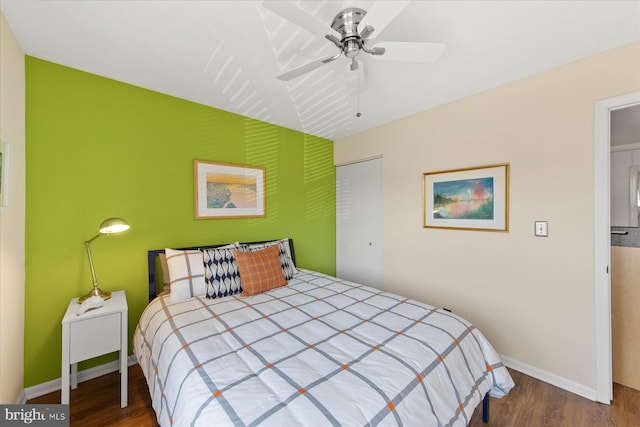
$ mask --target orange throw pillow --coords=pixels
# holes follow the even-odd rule
[[[286,285],[287,282],[284,276],[280,259],[280,250],[279,245],[274,245],[263,250],[252,252],[243,252],[236,250],[234,254],[238,267],[243,291],[241,296],[249,296],[257,294]]]

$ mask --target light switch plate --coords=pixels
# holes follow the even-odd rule
[[[548,222],[546,221],[535,221],[534,224],[534,232],[535,236],[542,237],[547,237],[548,235]]]

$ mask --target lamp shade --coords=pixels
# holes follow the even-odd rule
[[[109,218],[102,222],[99,229],[100,233],[105,234],[117,233],[128,230],[130,227],[128,223],[123,219],[113,217],[115,218]]]

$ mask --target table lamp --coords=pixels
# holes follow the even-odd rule
[[[111,298],[111,292],[104,292],[99,288],[99,284],[97,280],[93,263],[90,245],[92,241],[93,241],[104,234],[108,234],[117,233],[128,230],[130,227],[128,223],[123,219],[119,218],[108,218],[102,222],[99,229],[99,233],[84,243],[89,261],[93,282],[93,289],[87,294],[79,298],[78,303],[81,303],[88,298],[94,296],[98,296],[105,300]]]

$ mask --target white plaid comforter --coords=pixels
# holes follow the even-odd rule
[[[251,425],[274,426],[375,426],[466,426],[475,408],[489,390],[494,397],[501,397],[513,387],[513,381],[494,350],[482,334],[472,325],[455,315],[419,302],[375,289],[343,281],[315,272],[300,270],[287,286],[254,296],[211,299],[197,297],[170,305],[170,298],[159,297],[145,309],[134,334],[134,351],[146,377],[158,421],[163,426],[236,426]]]

